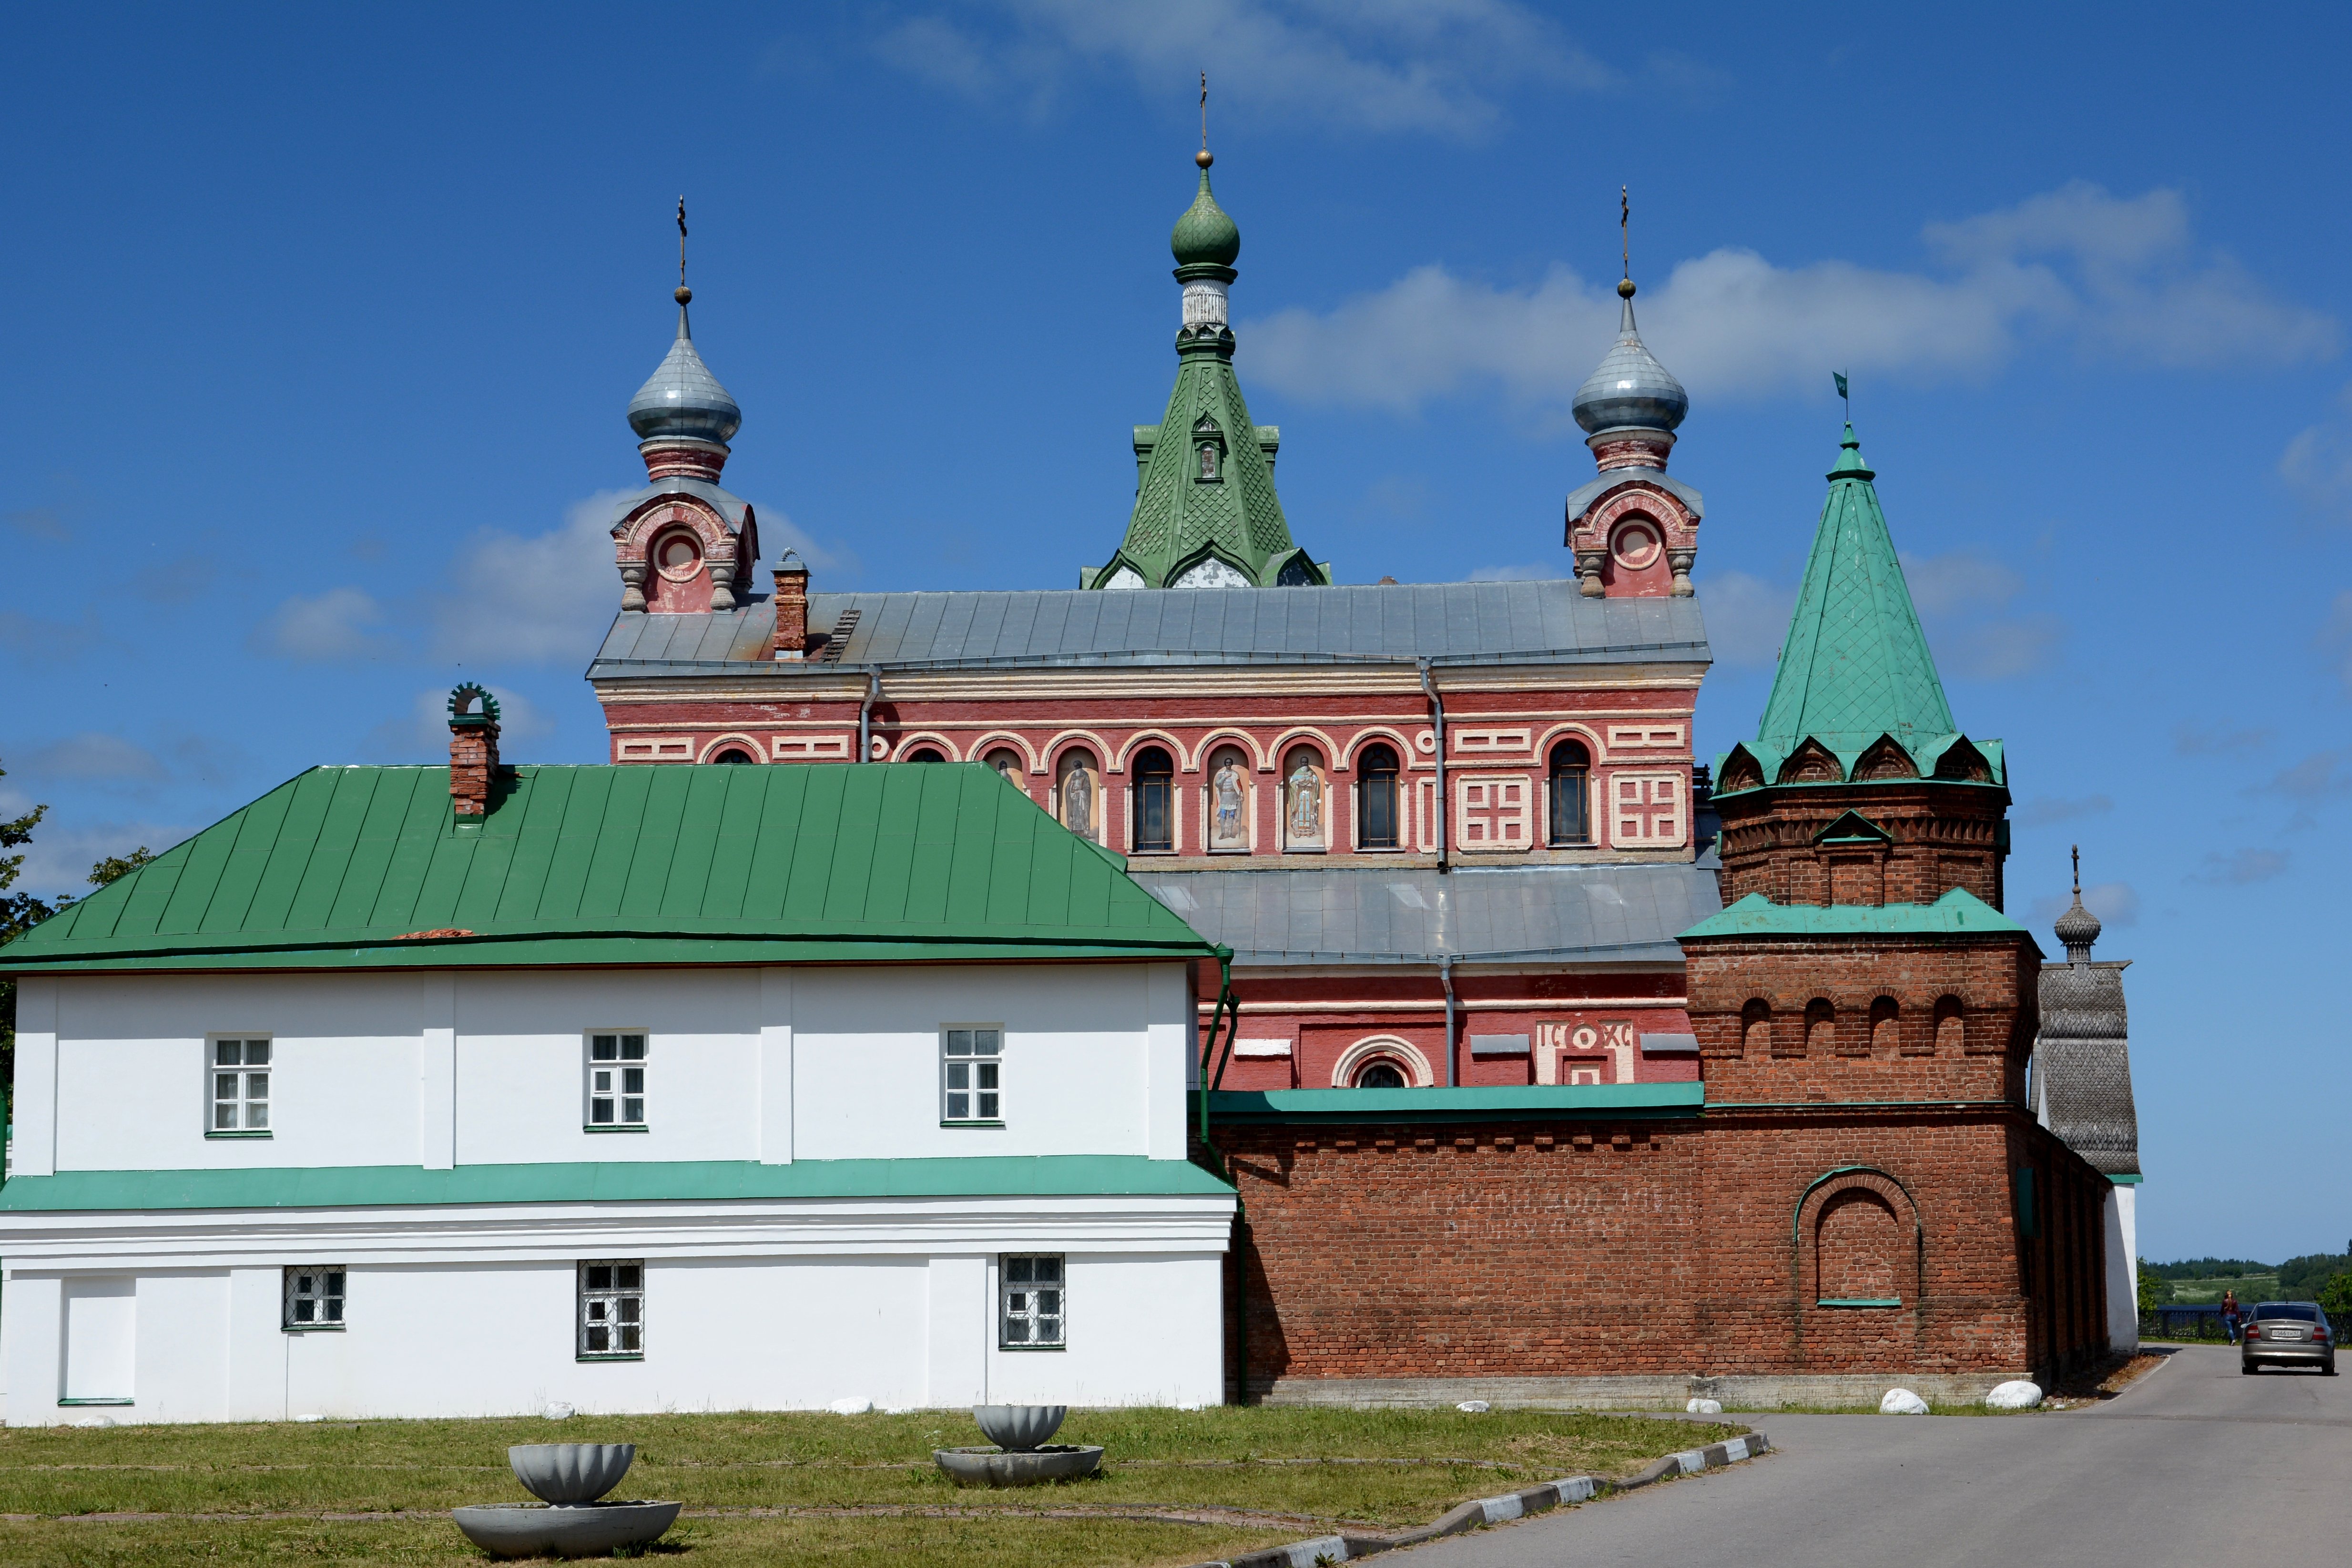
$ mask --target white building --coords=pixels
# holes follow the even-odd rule
[[[20,984],[14,1177],[0,1188],[0,1338],[10,1424],[516,1413],[813,1407],[859,1397],[881,1406],[1216,1402],[1223,1395],[1221,1274],[1235,1204],[1231,1187],[1186,1159],[1187,1092],[1196,1055],[1193,963],[1213,950],[1095,849],[981,766],[498,768],[487,811],[466,813],[467,768],[313,769],[0,952]]]

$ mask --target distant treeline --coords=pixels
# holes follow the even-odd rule
[[[2321,1287],[2335,1276],[2352,1270],[2352,1253],[2330,1255],[2304,1255],[2276,1265],[2250,1259],[2206,1258],[2172,1262],[2143,1264],[2145,1271],[2168,1281],[2225,1279],[2277,1275],[2279,1299],[2306,1300],[2316,1300]]]

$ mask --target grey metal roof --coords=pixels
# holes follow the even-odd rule
[[[1643,481],[1667,490],[1681,501],[1695,520],[1704,516],[1704,500],[1700,491],[1667,475],[1664,469],[1643,465],[1603,471],[1598,478],[1571,492],[1567,500],[1567,515],[1570,522],[1584,517],[1603,494],[1631,481]]]
[[[677,334],[662,362],[633,397],[627,410],[630,425],[641,438],[668,437],[726,443],[740,428],[740,408],[703,363],[691,342],[687,306],[681,290]]]
[[[1322,868],[1156,872],[1130,861],[1133,878],[1201,933],[1234,950],[1236,963],[1252,965],[1430,964],[1445,955],[1458,962],[1501,961],[1681,963],[1683,954],[1674,937],[1722,909],[1717,872],[1711,864],[1656,864],[1438,870]]]
[[[1442,664],[1603,663],[1629,660],[1709,661],[1703,617],[1695,597],[1588,598],[1564,581],[1109,593],[1074,590],[811,595],[808,625],[824,631],[858,612],[845,647],[824,662],[854,666],[1127,665],[1431,661]],[[680,667],[767,661],[773,608],[757,599],[738,610],[705,616],[620,614],[588,673],[593,678],[678,673]],[[808,666],[767,666],[786,674]]]
[[[1619,339],[1579,390],[1572,403],[1573,416],[1587,433],[1597,433],[1604,429],[1630,427],[1674,430],[1688,413],[1688,397],[1685,388],[1650,353],[1638,335],[1631,292],[1623,294]]]
[[[2109,1175],[2140,1174],[2122,970],[2126,963],[2088,961],[2086,942],[2081,961],[2043,966],[2039,978],[2040,1028],[2032,1065],[2035,1103],[2040,1121],[2099,1171]]]
[[[740,498],[709,481],[680,476],[662,479],[624,497],[614,503],[608,521],[615,530],[623,520],[646,501],[661,495],[681,493],[697,497],[718,510],[731,532],[740,533],[749,507]]]

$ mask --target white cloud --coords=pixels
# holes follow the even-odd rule
[[[151,819],[114,820],[84,825],[63,821],[53,812],[21,851],[26,858],[13,890],[51,899],[61,894],[82,898],[93,890],[87,879],[92,867],[106,858],[124,855],[142,846],[160,853],[179,844],[197,829],[185,825]],[[0,813],[15,816],[4,799],[12,793],[0,788]]]
[[[2105,815],[2113,809],[2113,798],[2104,794],[2077,798],[2040,797],[2024,803],[2016,808],[2012,817],[2019,825],[2029,827],[2038,827],[2090,816]]]
[[[1915,604],[1929,631],[1931,647],[1940,671],[1979,679],[2006,679],[2032,673],[2049,664],[2068,629],[2062,618],[2045,614],[2000,616],[2025,586],[2025,580],[2007,564],[1968,550],[1937,556],[1901,555],[1901,564]]]
[[[1795,590],[1736,570],[1702,572],[1696,584],[1712,651],[1721,664],[1737,667],[1770,667],[1777,664],[1793,606]]]
[[[1307,119],[1350,131],[1426,132],[1471,140],[1500,122],[1505,93],[1522,86],[1591,90],[1616,85],[1616,74],[1587,55],[1549,18],[1508,0],[1199,0],[1175,6],[1160,0],[1000,0],[961,8],[961,18],[934,11],[898,22],[878,34],[874,46],[883,60],[934,84],[981,100],[1016,96],[1034,113],[1045,112],[1072,77],[1106,70],[1126,75],[1154,99],[1182,91],[1205,67],[1218,104]],[[1717,79],[1678,56],[1654,59],[1651,77],[1683,93],[1711,88]]]
[[[562,526],[530,537],[485,529],[466,542],[433,601],[433,652],[439,658],[463,664],[587,660],[619,606],[622,590],[609,527],[617,503],[634,491],[595,492],[568,508]],[[816,574],[856,569],[853,552],[819,546],[784,515],[754,507],[767,562],[746,564],[750,576],[738,578],[737,592],[766,593],[766,579],[758,574],[789,547],[797,550]]]
[[[2137,926],[2141,900],[2135,889],[2128,883],[2118,881],[2085,886],[2081,896],[2085,908],[2101,921],[2103,928],[2111,931]],[[2047,930],[2072,904],[2072,893],[2040,897],[2033,901],[2029,925],[2037,930]]]
[[[390,657],[400,651],[398,643],[382,628],[386,618],[384,610],[372,595],[358,588],[341,585],[315,595],[289,596],[255,631],[249,640],[256,651],[305,662],[339,662]]]
[[[2270,879],[2283,873],[2287,868],[2290,858],[2287,851],[2243,847],[2225,856],[2218,851],[2204,856],[2204,869],[2190,878],[2194,881],[2218,885],[2245,885]]]
[[[449,743],[448,706],[450,696],[446,688],[418,691],[407,710],[373,727],[362,744],[367,754],[398,762],[446,762]],[[499,706],[501,752],[511,752],[515,742],[541,739],[554,733],[555,724],[524,695],[493,684],[490,689]]]
[[[2051,338],[2084,355],[2168,366],[2306,361],[2333,353],[2339,331],[2333,317],[2274,299],[2233,262],[2195,245],[2179,193],[2160,190],[2126,200],[2079,181],[2008,208],[1924,231],[1936,270],[1883,270],[1836,258],[1781,268],[1751,250],[1727,247],[1680,263],[1640,300],[1644,340],[1696,396],[1827,395],[1831,368],[1924,382],[1986,376],[2008,364],[2029,339]],[[1433,399],[1491,384],[1526,405],[1561,410],[1612,339],[1619,310],[1612,289],[1559,265],[1531,287],[1498,287],[1431,262],[1323,312],[1289,309],[1241,328],[1253,377],[1304,399],[1411,412]],[[2352,471],[2315,457],[2307,465],[2352,485]]]
[[[116,736],[87,731],[22,752],[18,763],[26,777],[80,781],[161,781],[168,776],[165,766],[152,752]]]
[[[2293,437],[2279,460],[2281,479],[2314,510],[2339,521],[2352,520],[2352,384],[2340,393],[2334,407],[2325,418]]]

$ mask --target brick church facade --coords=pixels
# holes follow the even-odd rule
[[[791,552],[761,574],[755,511],[719,482],[741,416],[692,343],[681,289],[677,342],[629,407],[649,483],[614,510],[619,612],[589,671],[617,763],[656,765],[885,761],[982,763],[1103,850],[1232,959],[1201,966],[1199,1156],[1235,1183],[1243,1205],[1227,1268],[1228,1383],[1236,1397],[1363,1402],[1473,1397],[1641,1405],[1711,1390],[1751,1400],[1874,1398],[1891,1374],[1948,1398],[2095,1360],[2109,1348],[2105,1174],[2038,1120],[2028,1100],[2041,950],[2001,910],[2009,790],[2000,745],[1958,731],[1916,619],[1869,470],[1848,427],[1773,693],[1757,733],[1707,770],[1693,757],[1693,708],[1710,658],[1692,577],[1704,517],[1701,493],[1666,470],[1688,398],[1641,341],[1627,280],[1619,338],[1576,398],[1596,473],[1567,497],[1559,581],[1347,586],[1293,537],[1274,481],[1281,433],[1249,417],[1226,309],[1240,235],[1212,195],[1205,152],[1196,196],[1171,237],[1181,299],[1175,385],[1160,422],[1133,428],[1138,487],[1126,535],[1068,590],[830,593]]]

